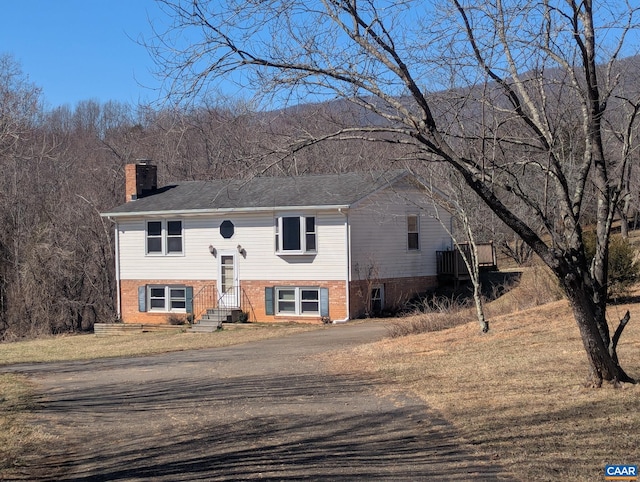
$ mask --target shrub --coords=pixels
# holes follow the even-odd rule
[[[635,284],[640,277],[640,265],[637,260],[635,247],[628,240],[619,235],[613,235],[610,240],[609,249],[608,272],[608,294],[609,298],[614,298],[626,295],[629,293],[631,286]],[[596,236],[595,231],[589,231],[584,235],[587,259],[591,262],[595,254]]]
[[[388,328],[389,337],[398,337],[429,332],[439,331],[459,325],[467,323],[475,319],[472,311],[468,309],[468,302],[452,297],[434,295],[423,298],[419,301],[411,303],[412,312],[407,317],[397,321]]]
[[[393,338],[430,332],[440,331],[471,322],[475,319],[472,313],[468,310],[462,311],[463,310],[449,313],[438,312],[415,315],[407,319],[395,322],[388,327],[388,335]]]
[[[168,323],[172,325],[184,325],[186,321],[185,317],[180,315],[173,314],[168,317]]]
[[[485,314],[488,319],[519,311],[561,299],[563,294],[555,277],[546,266],[536,266],[524,270],[516,276],[505,276],[503,283],[490,283],[489,299],[485,298]],[[405,317],[393,323],[388,330],[390,338],[444,330],[459,325],[477,321],[472,301],[467,297],[450,294],[446,296],[433,294],[420,300],[414,301],[410,304],[410,310],[405,310]]]

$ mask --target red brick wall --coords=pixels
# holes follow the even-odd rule
[[[318,281],[314,282],[297,280],[283,281],[241,281],[242,295],[241,305],[243,310],[249,313],[250,321],[269,322],[299,322],[318,323],[322,322],[321,317],[297,316],[283,316],[265,315],[265,288],[277,286],[304,286],[329,288],[329,318],[333,321],[347,318],[345,281]],[[150,323],[167,324],[173,313],[138,312],[138,287],[148,284],[159,285],[178,285],[193,286],[195,296],[205,285],[215,287],[215,281],[209,280],[202,281],[186,280],[122,280],[120,284],[121,288],[121,318],[124,323]],[[416,294],[424,292],[437,285],[437,277],[398,278],[377,280],[374,285],[384,284],[385,308],[390,309],[397,307]],[[355,281],[350,283],[350,318],[358,318],[364,314],[368,300],[367,293],[371,286],[366,281]],[[216,305],[212,295],[211,306]]]
[[[332,320],[341,320],[347,317],[345,283],[340,281],[328,281],[314,282],[294,280],[290,281],[245,281],[240,282],[242,290],[241,306],[244,311],[248,312],[251,321],[270,322],[286,322],[290,321],[314,323],[322,323],[321,317],[297,316],[299,317],[265,315],[265,288],[277,286],[308,286],[329,288],[329,315]],[[149,284],[158,285],[179,285],[192,286],[194,290],[194,296],[205,285],[215,286],[215,281],[173,280],[121,280],[121,318],[124,323],[166,324],[173,313],[142,312],[138,311],[138,287]],[[212,308],[217,298],[210,303]]]
[[[384,308],[392,310],[400,307],[409,299],[418,294],[423,293],[433,288],[437,287],[437,276],[424,276],[423,277],[395,278],[382,279],[369,282],[365,281],[355,281],[351,282],[350,291],[350,310],[352,318],[357,318],[363,316],[367,310],[367,305],[370,301],[369,294],[370,289],[375,286],[384,285]]]
[[[126,164],[125,167],[125,202],[130,202],[137,193],[137,185],[136,178],[137,180],[136,164]]]
[[[301,281],[297,280],[279,281],[251,281],[243,280],[241,284],[243,292],[250,301],[251,307],[244,310],[250,312],[250,319],[265,322],[286,322],[290,321],[314,323],[318,323],[322,322],[321,317],[297,316],[282,316],[266,315],[265,310],[265,287],[280,287],[287,286],[328,288],[329,292],[329,318],[332,320],[342,320],[347,317],[346,304],[346,290],[344,281]],[[243,298],[243,308],[246,306]]]
[[[186,319],[187,314],[175,313],[141,312],[138,309],[138,287],[149,284],[156,285],[177,285],[192,286],[194,291],[194,295],[198,293],[206,284],[215,287],[215,281],[209,280],[204,281],[184,280],[121,280],[120,284],[121,302],[121,322],[128,323],[163,324],[169,323],[169,318],[173,316],[182,316]]]

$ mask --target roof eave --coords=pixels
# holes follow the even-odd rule
[[[107,212],[99,214],[103,217],[110,218],[120,218],[146,216],[190,216],[224,214],[234,213],[235,214],[252,213],[298,211],[316,211],[325,210],[330,211],[344,209],[349,209],[352,205],[344,204],[336,205],[320,205],[298,206],[251,207],[237,208],[217,208],[195,209],[167,210],[138,211],[132,212]]]

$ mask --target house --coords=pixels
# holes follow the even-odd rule
[[[247,180],[188,181],[157,187],[157,167],[148,161],[126,165],[126,202],[102,215],[115,222],[115,251],[119,317],[125,323],[167,323],[171,317],[197,317],[209,308],[237,308],[245,312],[252,321],[273,321],[340,322],[396,307],[414,295],[428,290],[437,284],[436,251],[451,249],[451,240],[441,223],[432,217],[433,207],[421,182],[405,170],[291,177],[257,177]]]

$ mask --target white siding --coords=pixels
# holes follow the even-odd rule
[[[436,251],[446,249],[451,246],[450,238],[441,223],[433,217],[433,208],[430,200],[417,189],[406,186],[377,193],[349,212],[351,231],[352,279],[385,278],[423,276],[436,275]],[[419,250],[407,250],[407,218],[409,214],[419,215]],[[449,224],[449,217],[441,208],[440,213]],[[373,269],[372,275],[368,274]]]
[[[219,252],[238,252],[238,244],[246,251],[246,258],[237,253],[238,275],[240,280],[343,280],[347,277],[345,234],[345,217],[336,211],[331,213],[299,212],[300,215],[316,215],[317,255],[275,255],[275,216],[279,213],[231,214],[220,217],[182,217],[184,233],[184,254],[180,256],[146,256],[145,251],[145,222],[153,218],[119,222],[121,279],[168,280],[172,279],[189,280],[213,280],[217,279]],[[226,240],[220,235],[219,226],[225,220],[231,220],[235,226],[234,235]],[[209,250],[210,245],[216,249],[217,256],[212,255]]]
[[[183,218],[183,255],[146,255],[145,225],[147,220],[155,220],[159,218],[150,218],[128,221],[118,221],[120,248],[120,270],[122,279],[167,280],[175,279],[186,280],[214,280],[217,276],[217,265],[208,250],[211,234],[213,230],[213,223],[212,219]]]

